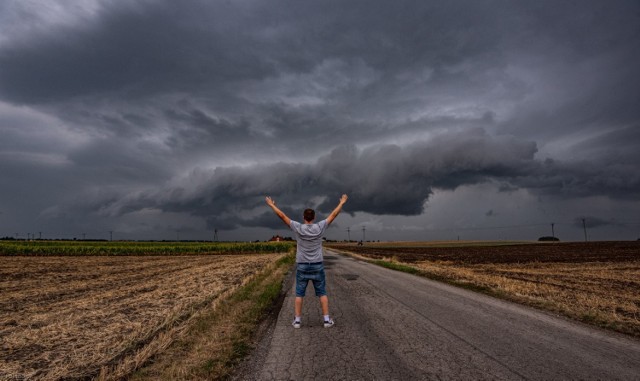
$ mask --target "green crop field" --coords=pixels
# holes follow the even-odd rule
[[[260,253],[280,253],[289,251],[295,243],[289,242],[262,242],[240,243],[216,242],[109,242],[103,241],[97,242],[93,241],[10,241],[0,242],[0,255],[9,256],[23,255],[36,256],[56,256],[63,255],[75,256],[98,255],[182,255],[205,254],[237,254]]]

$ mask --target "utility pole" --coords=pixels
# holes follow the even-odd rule
[[[85,239],[86,233],[82,233],[83,238],[83,242]]]
[[[110,235],[110,241],[112,241],[113,235],[113,231],[109,231]]]
[[[350,227],[349,227],[345,230],[347,230],[348,236],[348,242],[351,242],[350,235]]]
[[[177,241],[180,241],[180,236],[179,238],[180,231],[178,230],[176,230],[177,237]]]
[[[585,242],[587,242],[588,241],[587,236],[586,223],[585,218],[582,218],[583,227],[584,233]]]
[[[555,241],[555,237],[554,226],[556,224],[552,223],[551,224],[552,234],[552,239],[553,237]]]
[[[214,229],[214,241],[217,242],[218,240],[218,230],[216,229]]]
[[[31,239],[30,238],[30,233],[27,233],[27,240]]]
[[[363,237],[363,244],[365,241],[365,230],[366,230],[365,226],[362,227]]]
[[[43,239],[42,238],[42,232],[39,232],[39,240]]]

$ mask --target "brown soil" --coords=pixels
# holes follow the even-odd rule
[[[554,262],[573,263],[596,262],[617,262],[640,261],[640,242],[630,241],[624,242],[547,243],[543,244],[528,244],[489,246],[428,247],[413,247],[409,246],[397,247],[364,246],[344,245],[332,245],[336,248],[349,251],[372,258],[381,259],[387,257],[395,257],[402,262],[411,263],[423,261],[445,261],[460,264],[505,263]]]

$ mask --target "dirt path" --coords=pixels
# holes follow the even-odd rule
[[[453,287],[419,277],[382,268],[327,251],[326,264],[332,313],[337,325],[330,329],[323,328],[317,299],[309,296],[303,310],[303,327],[297,331],[292,328],[293,290],[289,293],[273,329],[263,339],[238,378],[262,380],[347,379],[353,380],[370,379],[488,379],[492,380],[538,379],[629,380],[636,379],[640,373],[640,341],[615,334],[611,334],[525,307]]]

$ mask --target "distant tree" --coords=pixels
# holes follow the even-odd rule
[[[543,236],[538,239],[538,241],[560,241],[559,238],[550,236]]]

